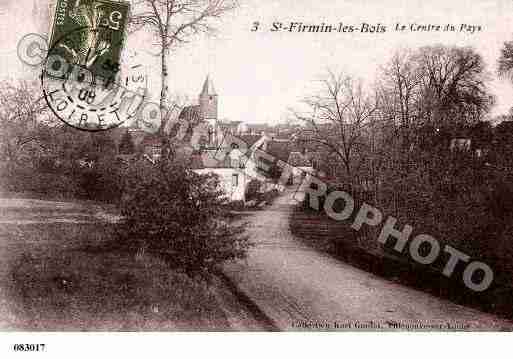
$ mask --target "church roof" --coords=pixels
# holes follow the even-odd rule
[[[260,135],[241,135],[236,137],[245,142],[248,148],[252,146],[260,139],[263,137]]]
[[[214,87],[213,82],[210,78],[210,75],[207,75],[207,77],[204,82],[202,90],[201,95],[217,95]]]
[[[171,121],[167,124],[166,128],[166,132],[170,138],[175,138],[184,121],[189,123],[184,137],[182,140],[188,143],[193,133],[193,129],[202,122],[202,118],[199,104],[191,106],[187,106],[183,108],[178,116],[178,121]]]
[[[184,119],[189,122],[196,124],[200,122],[201,120],[201,114],[200,107],[199,105],[195,105],[193,106],[187,106],[183,108],[179,115],[179,119]]]

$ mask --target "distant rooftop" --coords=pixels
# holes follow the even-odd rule
[[[295,151],[290,153],[288,161],[288,164],[294,167],[311,167],[312,165],[311,161],[308,157],[308,156],[303,154],[300,152]]]

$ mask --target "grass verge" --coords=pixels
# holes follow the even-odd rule
[[[112,226],[97,224],[34,224],[25,226],[3,225],[0,229],[0,234],[2,258],[11,259],[2,267],[1,286],[6,289],[3,300],[8,304],[16,318],[15,327],[6,329],[57,331],[81,331],[85,330],[104,331],[229,330],[230,326],[225,313],[220,307],[213,290],[207,283],[193,279],[182,273],[172,270],[163,262],[149,255],[130,253],[110,245],[113,235]]]

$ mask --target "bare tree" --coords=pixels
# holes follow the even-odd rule
[[[433,183],[439,180],[431,174],[444,172],[447,166],[435,167],[435,164],[445,163],[451,137],[461,135],[463,131],[468,131],[470,126],[483,118],[493,100],[488,93],[486,84],[488,78],[482,58],[473,48],[436,45],[397,53],[382,69],[378,88],[379,96],[379,110],[384,120],[381,124],[384,140],[380,145],[380,165],[376,173],[382,177],[383,187],[377,194],[388,203],[393,213],[401,207],[402,196],[426,178]],[[421,168],[430,172],[429,176],[421,172]],[[425,188],[428,194],[432,190]]]
[[[400,51],[395,54],[389,63],[381,68],[381,78],[377,86],[377,90],[379,98],[380,110],[383,119],[387,120],[389,126],[387,135],[391,141],[395,139],[400,140],[404,148],[408,148],[410,140],[410,128],[416,117],[416,108],[421,90],[420,86],[421,82],[421,75],[412,60],[412,53],[408,51]]]
[[[482,58],[472,48],[464,47],[449,47],[437,45],[424,47],[415,51],[401,52],[395,54],[391,61],[381,69],[381,78],[378,88],[380,100],[380,111],[389,122],[389,135],[401,143],[401,148],[403,152],[408,150],[413,141],[418,140],[426,133],[420,130],[433,131],[440,128],[450,132],[456,131],[480,120],[493,102],[486,88],[487,75]]]
[[[329,155],[335,155],[343,166],[348,181],[354,184],[354,176],[357,172],[364,158],[363,151],[366,145],[368,126],[371,122],[377,108],[376,98],[365,93],[361,81],[355,81],[351,77],[329,71],[325,79],[321,80],[322,88],[320,93],[307,98],[302,102],[310,109],[306,112],[293,111],[294,117],[304,123],[308,129],[296,140],[303,142],[308,142],[320,145],[326,149]]]
[[[156,40],[156,45],[159,50],[158,54],[161,61],[161,86],[160,103],[161,109],[166,109],[168,105],[168,58],[172,49],[177,46],[191,41],[195,35],[202,33],[210,33],[216,30],[211,23],[227,12],[235,9],[237,5],[237,0],[134,0],[134,14],[131,18],[132,31],[136,31],[142,28],[147,28],[152,32]],[[161,133],[166,126],[167,119],[163,118],[161,125]]]
[[[47,126],[42,116],[47,111],[47,107],[46,103],[39,92],[27,82],[20,82],[16,84],[5,81],[0,86],[0,140],[1,156],[10,164],[16,163],[19,159],[24,150],[28,148],[32,145],[42,145],[41,141],[44,130]]]

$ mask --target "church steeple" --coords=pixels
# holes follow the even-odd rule
[[[208,95],[217,96],[217,94],[214,87],[213,82],[210,77],[208,74],[203,85],[201,95]]]
[[[210,128],[209,145],[214,146],[218,143],[219,127],[217,123],[218,119],[218,96],[215,90],[213,83],[209,75],[207,75],[201,92],[199,96],[199,102],[200,112],[202,120],[208,123]]]
[[[218,96],[215,91],[213,83],[209,75],[208,75],[205,81],[201,92],[199,96],[199,102],[201,114],[203,120],[213,120],[217,121],[218,117]]]

